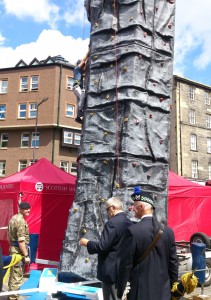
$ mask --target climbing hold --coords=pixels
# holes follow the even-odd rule
[[[108,163],[108,161],[104,160],[103,163],[105,165],[109,164]]]
[[[108,134],[108,132],[106,130],[104,133],[104,136],[107,136]]]
[[[139,120],[136,120],[136,125],[140,124],[139,123]]]
[[[111,69],[114,65],[112,64],[110,65]]]
[[[128,69],[125,65],[123,68],[123,72],[124,70],[126,72]]]
[[[97,84],[98,82],[98,80],[94,80],[94,84]]]
[[[129,122],[127,121],[129,120],[127,116],[124,120],[124,122]]]
[[[82,231],[83,234],[87,234],[85,233],[87,232],[85,228],[83,228]]]
[[[90,150],[93,150],[94,149],[94,145],[90,145]]]
[[[73,213],[75,213],[79,210],[78,209],[76,206],[73,210]]]
[[[163,144],[163,139],[161,139],[160,142],[160,144]]]
[[[120,188],[120,184],[118,182],[116,185],[116,188]]]
[[[104,198],[100,198],[100,203],[104,203],[105,201],[105,199]]]
[[[96,22],[94,26],[97,27],[100,25]]]
[[[168,27],[170,30],[172,28],[172,24],[169,24]]]
[[[130,17],[130,21],[132,21],[134,18],[135,17]]]
[[[160,102],[164,101],[163,100],[162,96],[160,99]]]
[[[132,166],[135,167],[137,167],[138,163],[137,165],[137,162],[132,162]]]
[[[110,97],[110,95],[106,95],[106,96],[107,101]]]
[[[147,37],[147,32],[144,32],[144,37]]]
[[[94,114],[95,113],[91,112],[89,114],[91,118]]]
[[[149,118],[152,118],[152,114],[151,115],[150,113]]]
[[[87,263],[91,261],[89,260],[91,259],[87,258],[85,259],[85,263]]]
[[[93,58],[96,60],[98,57],[96,54]]]

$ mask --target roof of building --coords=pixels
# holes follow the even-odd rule
[[[179,80],[177,81],[181,81],[192,84],[193,85],[194,85],[205,88],[210,89],[211,89],[211,85],[207,85],[203,83],[198,82],[184,77],[178,75],[174,75],[174,79]]]
[[[39,60],[35,57],[28,65],[22,58],[14,67],[2,68],[0,68],[0,70],[11,69],[23,68],[34,67],[38,67],[51,64],[56,65],[61,65],[65,66],[69,68],[74,68],[74,65],[68,62],[65,58],[60,55],[56,55],[58,56],[49,56],[45,59],[43,60]]]

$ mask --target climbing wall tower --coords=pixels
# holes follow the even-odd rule
[[[71,272],[86,279],[96,279],[96,269],[97,259],[96,255],[89,256],[86,248],[79,245],[79,240],[82,236],[92,240],[98,240],[104,224],[107,220],[105,205],[105,199],[118,195],[123,199],[125,211],[131,203],[130,196],[135,185],[140,185],[143,190],[151,193],[155,200],[156,213],[159,220],[165,221],[167,213],[167,191],[169,147],[170,113],[171,105],[174,24],[175,0],[86,0],[85,4],[91,28],[89,66],[87,73],[88,82],[87,97],[87,105],[84,118],[80,151],[78,161],[78,176],[75,199],[69,217],[64,243],[60,268],[60,272]],[[128,212],[129,217],[133,214]]]

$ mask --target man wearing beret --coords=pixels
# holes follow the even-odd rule
[[[130,282],[130,290],[127,296],[127,300],[135,300],[139,299],[144,300],[171,300],[171,288],[174,282],[178,282],[178,262],[174,234],[172,230],[169,227],[159,224],[157,220],[153,217],[154,205],[153,199],[149,193],[141,190],[140,187],[135,187],[134,192],[131,197],[134,202],[134,208],[135,217],[141,221],[127,228],[127,231],[122,244],[120,256],[120,264],[118,272],[117,293],[118,297],[121,298],[124,292],[127,282]],[[156,241],[152,249],[147,251],[154,240]]]
[[[23,256],[24,263],[30,263],[30,259],[28,251],[29,241],[29,235],[28,224],[24,218],[29,216],[31,205],[27,202],[19,202],[19,212],[10,219],[8,226],[8,237],[10,245],[9,253],[10,255],[15,254],[19,254]],[[22,284],[24,264],[17,264],[11,268],[9,281],[8,283],[9,291],[18,290]],[[19,297],[16,295],[12,295],[8,298],[11,300],[15,300]]]

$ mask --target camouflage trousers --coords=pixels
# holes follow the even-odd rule
[[[23,280],[23,266],[13,266],[15,267],[11,267],[10,271],[10,275],[9,279],[8,284],[9,291],[18,290],[22,284]],[[18,298],[18,295],[14,294],[9,297],[10,300],[14,300]]]

